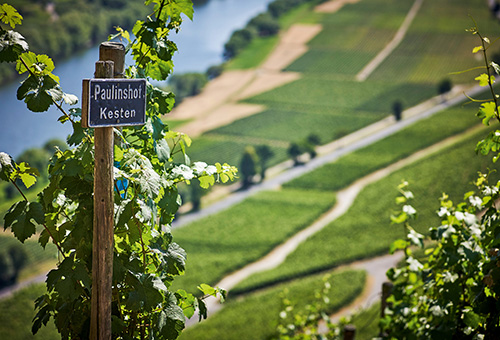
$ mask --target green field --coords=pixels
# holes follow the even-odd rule
[[[293,188],[306,188],[318,190],[333,191],[341,189],[347,186],[357,179],[362,177],[376,170],[408,156],[418,150],[429,146],[455,134],[460,133],[472,126],[480,124],[473,110],[458,106],[448,109],[429,118],[418,122],[391,136],[357,151],[346,155],[337,161],[316,169],[307,174],[284,184],[284,187]]]
[[[441,0],[439,1],[424,1],[420,10],[402,43],[369,78],[374,80],[391,78],[411,82],[437,82],[445,78],[449,78],[455,83],[468,82],[475,77],[470,74],[450,75],[450,73],[464,70],[481,65],[481,60],[472,56],[472,48],[480,44],[480,39],[464,30],[474,25],[473,19],[479,23],[479,28],[482,34],[495,39],[498,35],[498,22],[492,18],[484,2],[480,0]],[[493,50],[499,50],[496,46]]]
[[[34,300],[46,292],[43,284],[36,284],[28,287],[16,293],[11,297],[0,300],[0,326],[0,339],[17,340],[36,339],[43,340],[50,340],[61,339],[52,321],[46,327],[42,327],[36,336],[33,336],[31,332],[31,324],[32,320],[35,315],[34,304]]]
[[[462,194],[473,189],[471,182],[476,179],[478,169],[486,170],[493,165],[488,158],[476,155],[474,151],[475,143],[485,133],[483,131],[468,138],[464,141],[439,153],[428,157],[402,169],[371,185],[362,190],[348,212],[302,243],[278,268],[252,276],[235,288],[236,291],[244,291],[316,272],[357,260],[387,253],[391,242],[404,236],[401,227],[390,225],[390,214],[397,209],[395,198],[398,193],[396,187],[403,179],[409,182],[416,198],[412,204],[418,210],[419,218],[413,225],[420,232],[425,233],[430,226],[440,223],[435,213],[439,207],[439,197],[446,191],[455,202],[461,199]]]
[[[335,198],[333,193],[291,189],[293,190],[268,191],[260,193],[229,209],[199,220],[186,227],[173,230],[174,240],[187,250],[188,257],[186,275],[177,279],[175,283],[176,287],[186,287],[194,292],[196,286],[203,282],[214,284],[225,275],[241,267],[250,262],[257,260],[292,235],[309,225],[334,204]]]
[[[200,340],[212,339],[225,340],[233,340],[237,338],[256,340],[269,339],[276,327],[281,309],[281,302],[280,295],[284,289],[288,290],[287,296],[292,302],[296,303],[295,310],[304,310],[305,301],[309,302],[315,299],[315,292],[321,290],[324,273],[301,279],[284,285],[275,287],[249,295],[244,301],[233,300],[226,303],[225,307],[207,321],[203,321],[195,327],[186,330],[179,339]],[[328,296],[330,300],[330,307],[325,311],[332,312],[349,303],[362,291],[366,279],[365,272],[348,270],[332,274],[330,281],[332,288]]]

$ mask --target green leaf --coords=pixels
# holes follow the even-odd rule
[[[208,189],[210,186],[215,184],[215,180],[214,176],[202,176],[198,178],[198,179],[200,183],[200,187],[205,188],[203,189]]]
[[[28,51],[29,47],[25,40],[23,36],[17,32],[13,31],[1,31],[0,40],[0,62],[13,62],[17,61],[19,57],[22,53]]]
[[[482,118],[483,125],[489,125],[490,120],[496,116],[496,104],[493,102],[488,102],[481,104],[480,110],[477,114],[478,118]]]
[[[395,241],[390,245],[390,250],[389,250],[392,255],[396,250],[398,250],[405,249],[407,245],[407,241],[402,239],[399,239]]]
[[[41,77],[30,75],[22,84],[18,89],[17,94],[17,98],[20,100],[24,99],[29,109],[34,112],[43,112],[47,110],[53,102],[62,99],[62,92],[58,83],[48,75]]]
[[[158,320],[157,327],[159,335],[158,338],[172,340],[177,339],[180,334],[185,326],[185,317],[182,309],[178,306],[177,301],[174,294],[169,293],[165,304],[163,309],[160,313]]]
[[[168,17],[170,17],[172,21],[177,21],[181,20],[181,14],[185,14],[192,21],[194,12],[193,8],[193,4],[191,0],[176,0],[171,2],[170,6],[166,6],[161,14],[160,19],[164,21],[168,21]]]
[[[482,50],[484,48],[481,46],[477,46],[473,48],[472,53],[474,54]]]
[[[491,83],[492,85],[495,81],[495,77],[494,76],[488,77],[488,75],[484,73],[474,79],[478,81],[479,81],[479,85],[482,86],[487,86]]]
[[[208,295],[216,297],[217,290],[213,287],[207,284],[202,283],[197,287],[204,295]]]
[[[158,201],[158,205],[161,209],[162,223],[165,224],[169,224],[178,210],[181,204],[181,198],[178,192],[177,187],[163,187],[160,193],[162,198]]]
[[[36,177],[40,175],[37,169],[29,166],[29,165],[24,162],[21,162],[17,167],[13,175],[16,178],[20,178],[25,186],[28,188],[32,186],[36,181]]]
[[[73,127],[73,134],[68,137],[67,141],[68,145],[76,145],[80,144],[85,137],[85,134],[80,122],[74,122],[76,123],[72,123]]]
[[[167,258],[167,273],[174,275],[183,275],[185,270],[186,260],[186,254],[185,250],[181,248],[177,243],[171,243],[168,247],[166,254]]]
[[[475,313],[471,310],[465,310],[463,315],[463,319],[465,324],[473,329],[475,329],[481,325],[481,319],[479,315]]]
[[[198,305],[198,300],[194,296],[194,295],[188,293],[184,290],[180,289],[176,291],[175,295],[178,301],[178,306],[182,309],[184,314],[187,318],[191,318],[193,316]]]
[[[171,150],[166,140],[165,139],[161,139],[157,141],[155,141],[155,150],[157,154],[158,158],[161,162],[167,162],[170,158],[171,154]]]
[[[408,221],[408,215],[406,213],[402,212],[400,214],[396,216],[397,215],[391,215],[391,222],[395,224],[399,224],[405,222],[407,219]]]
[[[45,216],[41,205],[37,202],[29,203],[25,201],[22,201],[15,204],[9,209],[4,218],[4,229],[11,228],[17,239],[23,243],[28,238],[35,234],[36,230],[36,227],[32,220],[41,225],[44,221]]]
[[[150,101],[152,104],[154,103],[158,105],[158,109],[160,114],[165,114],[171,111],[173,107],[175,99],[175,95],[171,92],[167,92],[163,91],[162,90],[155,87],[151,87],[151,97]]]
[[[166,79],[173,69],[173,64],[172,60],[166,61],[160,59],[156,59],[156,60],[146,65],[146,72],[148,76],[155,80],[161,81]]]
[[[0,7],[0,20],[4,23],[10,25],[13,29],[17,25],[21,25],[23,19],[22,15],[18,13],[16,9],[12,6],[8,4],[2,4]]]
[[[158,278],[152,274],[138,273],[135,274],[131,273],[127,277],[127,281],[133,289],[130,294],[126,302],[127,307],[133,310],[149,311],[163,302],[163,295],[158,289]]]

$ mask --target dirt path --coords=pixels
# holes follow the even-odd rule
[[[358,2],[361,0],[333,0],[331,1],[325,2],[315,7],[315,11],[317,12],[324,13],[334,13],[341,9],[344,5],[349,4],[353,4]]]
[[[282,72],[281,70],[287,66],[307,51],[307,42],[322,30],[321,25],[307,25],[297,24],[290,27],[282,36],[278,45],[258,69],[226,71],[220,76],[207,84],[200,95],[187,98],[171,112],[168,118],[175,120],[189,120],[187,124],[180,126],[179,130],[193,137],[198,136],[205,132],[264,110],[264,106],[242,103],[238,103],[238,101],[273,89],[300,78],[300,74],[293,72]]]
[[[355,76],[358,81],[365,81],[380,64],[388,57],[401,42],[406,34],[407,31],[413,20],[417,14],[422,4],[423,0],[416,0],[412,7],[408,13],[403,23],[398,30],[394,37],[377,56],[373,59]]]
[[[295,24],[288,29],[288,31],[283,34],[278,45],[260,67],[261,69],[278,72],[282,70],[288,66],[299,57],[303,55],[308,50],[307,43],[322,30],[322,26],[318,24],[313,25],[299,24]]]

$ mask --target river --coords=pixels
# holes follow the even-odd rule
[[[223,47],[233,31],[244,26],[246,22],[260,12],[264,11],[271,0],[209,0],[208,2],[195,8],[193,22],[186,18],[181,27],[181,31],[177,34],[172,34],[171,39],[177,44],[179,51],[174,56],[175,73],[194,72],[204,72],[208,67],[222,62]],[[0,151],[6,152],[15,157],[28,148],[41,146],[48,140],[55,137],[63,139],[72,131],[69,124],[61,124],[56,121],[61,114],[53,108],[44,113],[33,113],[27,110],[25,103],[16,99],[16,93],[19,83],[14,83],[0,88]],[[60,77],[61,86],[65,92],[81,96],[82,78],[92,78],[96,61],[98,60],[98,47],[94,47],[77,55],[66,61],[57,63],[54,73]]]

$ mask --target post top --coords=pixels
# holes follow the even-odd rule
[[[100,45],[100,49],[110,49],[125,50],[125,46],[121,43],[120,42],[106,41],[107,42],[102,42]]]

